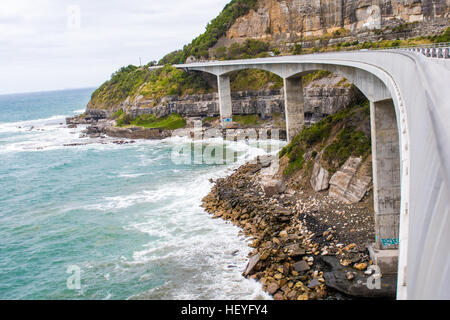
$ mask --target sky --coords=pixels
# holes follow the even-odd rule
[[[76,88],[96,87],[110,78],[111,74],[123,66],[131,64],[139,65],[141,57],[142,65],[154,60],[158,60],[166,54],[182,47],[204,31],[207,23],[218,15],[229,0],[49,0],[0,0],[0,94],[56,90]]]

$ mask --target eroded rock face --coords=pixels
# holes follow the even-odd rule
[[[300,38],[312,36],[321,36],[326,33],[331,34],[340,28],[344,28],[354,33],[383,28],[409,22],[426,22],[426,26],[432,23],[445,24],[449,16],[449,2],[445,0],[377,0],[373,1],[363,0],[282,0],[260,0],[257,11],[253,10],[248,14],[239,18],[227,33],[226,39],[233,40],[244,38],[268,39],[281,40]],[[418,28],[418,33],[427,31],[423,28]]]
[[[106,134],[111,137],[116,137],[132,139],[161,139],[166,138],[170,136],[170,131],[157,129],[153,129],[137,127],[133,127],[125,128],[109,126],[105,130]]]
[[[319,163],[315,162],[312,175],[310,180],[312,188],[313,188],[315,192],[326,190],[329,188],[329,174],[328,170],[327,170],[322,167],[321,167]]]
[[[356,203],[360,201],[368,190],[372,181],[372,177],[367,175],[358,174],[358,170],[361,166],[362,160],[361,158],[350,157],[344,165],[331,177],[330,184],[329,196],[346,203]]]
[[[184,97],[172,96],[166,97],[155,106],[153,106],[153,101],[146,100],[140,95],[133,100],[129,98],[112,110],[94,109],[87,109],[86,114],[87,124],[109,117],[115,110],[123,109],[134,118],[143,114],[154,114],[158,117],[163,117],[175,112],[185,117],[196,117],[219,116],[218,96],[216,93],[196,95],[188,95]],[[313,123],[320,120],[327,115],[333,114],[342,109],[347,107],[357,99],[357,93],[339,76],[331,75],[322,79],[313,81],[304,87],[304,110],[306,123]],[[238,115],[258,114],[263,119],[269,119],[275,114],[279,114],[284,119],[284,95],[283,90],[261,90],[259,91],[241,91],[232,93],[233,114]]]

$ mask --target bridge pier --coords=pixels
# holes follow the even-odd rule
[[[400,160],[399,137],[395,109],[392,99],[379,102],[370,102],[371,117],[372,147],[374,190],[375,231],[376,239],[376,243],[370,250],[373,260],[381,268],[383,273],[396,273],[398,261],[399,229],[401,188],[400,175]]]
[[[286,126],[288,142],[290,142],[294,137],[300,133],[304,126],[305,121],[304,118],[304,101],[303,92],[302,77],[296,78],[284,78],[284,94],[285,104]]]
[[[220,116],[221,122],[223,127],[227,127],[232,121],[232,103],[231,96],[230,77],[227,75],[217,75],[218,87],[219,102]]]

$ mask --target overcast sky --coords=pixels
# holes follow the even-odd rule
[[[139,65],[140,56],[143,64],[153,60],[158,60],[167,53],[180,48],[204,31],[206,24],[218,14],[230,0],[72,0],[0,0],[0,94],[98,86],[109,78],[111,74],[122,66],[130,64]]]

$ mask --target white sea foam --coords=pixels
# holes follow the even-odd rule
[[[129,226],[154,237],[160,238],[147,244],[143,250],[134,252],[133,259],[124,263],[124,268],[130,268],[147,265],[157,266],[163,270],[168,268],[183,281],[169,280],[164,284],[149,291],[134,295],[131,299],[266,299],[270,299],[257,282],[243,278],[241,274],[247,262],[247,256],[249,252],[248,240],[239,235],[239,229],[230,223],[220,220],[214,220],[199,207],[201,200],[208,192],[211,186],[207,179],[222,177],[226,175],[228,167],[220,167],[199,175],[182,185],[165,186],[159,192],[174,194],[180,193],[184,196],[175,202],[169,202],[159,211],[153,214],[147,223],[135,223]]]

